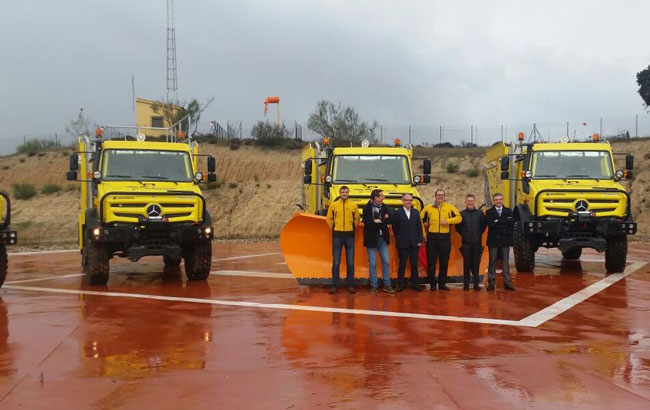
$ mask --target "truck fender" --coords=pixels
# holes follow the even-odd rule
[[[528,222],[532,220],[531,213],[529,208],[527,204],[517,204],[513,212],[514,216],[514,219],[519,221],[521,222],[520,226],[523,228],[524,225]]]
[[[205,210],[205,214],[203,222],[203,226],[208,227],[208,226],[212,226],[212,221],[211,216],[208,210]]]
[[[86,209],[85,214],[85,224],[86,228],[91,229],[93,229],[100,226],[100,222],[97,214],[97,210],[93,208],[89,209]]]

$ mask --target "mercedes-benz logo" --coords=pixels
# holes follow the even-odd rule
[[[162,210],[160,206],[155,204],[151,204],[153,205],[148,206],[146,210],[147,214],[148,214],[149,218],[160,218],[161,216]]]
[[[589,206],[586,200],[580,200],[576,202],[575,207],[576,211],[581,212],[587,211]]]

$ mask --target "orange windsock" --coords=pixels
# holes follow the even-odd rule
[[[264,102],[265,107],[264,111],[264,115],[266,115],[268,110],[268,105],[271,104],[279,104],[280,100],[281,99],[277,96],[269,96],[271,97],[267,97]]]

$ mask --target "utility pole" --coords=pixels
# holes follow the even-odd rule
[[[600,132],[599,134],[601,138],[605,137],[603,135],[603,126],[602,128],[603,119],[604,118],[600,117]]]
[[[440,125],[439,132],[439,137],[440,143],[442,143],[442,139],[443,129],[442,125]]]

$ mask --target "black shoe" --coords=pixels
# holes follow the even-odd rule
[[[383,287],[383,291],[388,293],[390,294],[394,294],[395,292],[391,285],[386,285]]]
[[[475,284],[473,287],[474,290],[476,291],[480,291],[480,286],[479,284]]]
[[[495,287],[493,283],[489,283],[491,284],[488,284],[487,291],[494,291],[495,289]]]
[[[506,284],[504,287],[505,290],[514,291],[515,291],[515,288],[511,285],[510,284]]]
[[[402,285],[398,285],[396,288],[397,293],[398,292],[402,292],[404,288],[403,287]]]
[[[446,285],[439,285],[438,288],[440,290],[446,291],[450,291],[450,287],[449,289]]]
[[[348,292],[348,293],[353,294],[357,293],[356,292],[354,287],[349,287],[347,288]]]
[[[463,286],[463,290],[465,291],[469,291],[469,285],[467,284]]]
[[[331,287],[329,291],[329,294],[336,294],[337,292],[337,287]]]
[[[371,287],[370,292],[372,294],[377,293],[378,291],[378,287]]]
[[[437,290],[437,286],[436,284],[432,284],[431,286],[430,284],[430,291],[435,291]]]
[[[411,285],[411,289],[415,290],[416,291],[422,291],[424,290],[422,286],[420,285]]]

